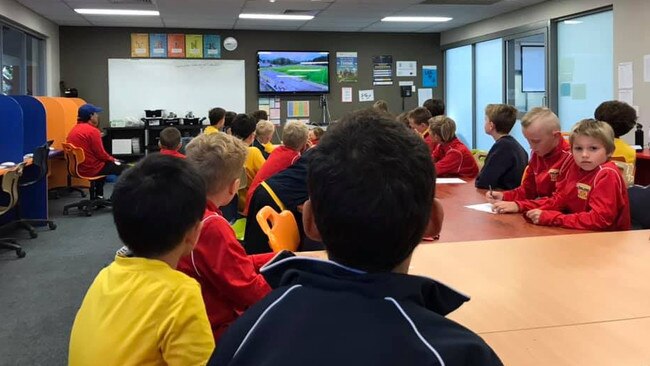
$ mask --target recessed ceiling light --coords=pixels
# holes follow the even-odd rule
[[[566,20],[562,23],[570,25],[581,24],[582,22],[583,21],[575,20]]]
[[[92,15],[121,15],[144,16],[159,16],[159,11],[147,10],[137,10],[115,9],[74,9],[77,13],[81,14]]]
[[[297,15],[275,14],[261,14],[245,13],[239,14],[239,18],[244,19],[255,19],[278,20],[310,20],[315,17],[312,15]]]
[[[388,16],[390,17],[385,17],[380,21],[387,22],[446,22],[454,19],[450,17],[430,17],[408,16]]]

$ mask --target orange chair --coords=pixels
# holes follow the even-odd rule
[[[66,165],[69,176],[73,178],[85,179],[90,181],[90,187],[89,191],[90,195],[89,199],[84,199],[72,204],[65,205],[63,209],[63,214],[67,215],[70,208],[76,208],[79,210],[84,212],[86,216],[91,216],[94,210],[104,207],[111,207],[111,201],[96,196],[96,183],[101,179],[105,179],[105,175],[90,177],[82,176],[78,171],[78,167],[85,159],[84,150],[69,143],[62,143],[63,148],[66,161]]]
[[[6,172],[2,177],[2,191],[8,195],[8,202],[6,206],[0,206],[0,216],[1,216],[7,213],[15,207],[18,201],[18,183],[23,171],[25,163],[21,163]],[[25,252],[15,239],[9,238],[0,238],[0,248],[14,250],[19,258],[23,258],[26,254]],[[7,226],[12,225],[10,222]]]
[[[282,250],[296,251],[300,243],[300,236],[295,218],[291,212],[285,209],[281,213],[277,213],[271,206],[265,206],[256,214],[256,219],[261,229],[269,238],[269,245],[273,252],[278,252]]]

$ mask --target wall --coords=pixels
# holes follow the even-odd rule
[[[80,27],[61,27],[61,79],[65,81],[67,86],[77,88],[80,97],[103,107],[108,107],[107,58],[130,58],[130,33],[154,33],[219,34],[223,38],[233,35],[238,41],[239,47],[232,52],[222,49],[222,59],[244,59],[246,63],[246,110],[251,111],[257,109],[257,96],[256,51],[261,49],[290,50],[330,50],[331,67],[329,105],[332,120],[338,118],[348,111],[371,106],[372,102],[358,103],[358,89],[375,89],[375,99],[386,99],[392,112],[400,113],[402,100],[399,93],[398,81],[414,81],[418,89],[421,84],[420,70],[417,78],[394,78],[394,86],[372,86],[372,71],[371,56],[384,54],[393,55],[393,60],[417,61],[419,69],[422,65],[441,65],[441,54],[438,34],[341,33],[248,31],[151,29]],[[335,51],[358,51],[359,82],[339,84],[335,76]],[[317,97],[285,97],[282,104],[282,121],[286,119],[286,100],[310,100],[311,121],[321,121],[321,112]],[[341,86],[353,86],[353,103],[341,103]],[[406,101],[406,111],[417,106],[417,93]],[[434,97],[442,98],[442,86],[434,90]],[[215,99],[215,106],[219,106],[219,101]]]
[[[59,27],[54,23],[42,17],[13,0],[0,0],[0,16],[3,20],[10,24],[16,25],[24,30],[45,38],[46,42],[46,92],[48,96],[59,96],[59,89],[58,85],[60,68],[59,63]]]

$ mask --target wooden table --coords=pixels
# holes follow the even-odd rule
[[[650,149],[644,149],[643,151],[637,152],[636,156],[635,179],[635,184],[646,186],[646,185],[650,185]]]
[[[555,227],[538,226],[525,221],[522,214],[505,214],[499,215],[482,212],[470,209],[464,206],[486,202],[485,195],[486,190],[475,188],[473,179],[464,184],[436,184],[436,196],[441,202],[444,208],[445,216],[439,242],[449,242],[496,239],[539,236],[559,235],[577,233],[585,233],[586,231],[564,229]]]
[[[434,278],[470,296],[471,300],[448,317],[480,334],[494,349],[506,365],[650,365],[650,245],[650,230],[606,233],[592,233],[486,241],[463,242],[433,245],[421,245],[416,249],[408,273]],[[324,257],[323,251],[309,255]]]

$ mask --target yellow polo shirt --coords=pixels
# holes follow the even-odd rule
[[[205,365],[214,349],[215,345],[199,285],[195,280],[172,268],[163,261],[143,258],[130,258],[117,256],[114,262],[100,272],[90,287],[76,316],[72,330],[69,349],[69,366],[86,365]]]
[[[619,138],[615,138],[615,150],[612,156],[615,157],[623,157],[625,160],[625,162],[634,165],[636,160],[636,151],[628,144],[623,140]]]
[[[208,125],[204,130],[204,134],[209,135],[209,134],[218,133],[219,131],[219,129],[211,125]]]

